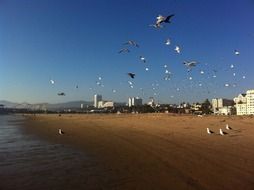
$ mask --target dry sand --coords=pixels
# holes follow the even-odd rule
[[[202,117],[183,115],[157,114],[86,115],[69,115],[67,114],[60,117],[57,115],[46,115],[28,116],[27,126],[29,130],[54,142],[70,144],[94,155],[100,160],[98,167],[103,167],[105,171],[94,177],[94,185],[91,181],[87,189],[97,185],[96,177],[103,179],[100,189],[137,189],[146,190],[153,189],[157,190],[162,189],[169,189],[176,190],[180,189],[239,190],[254,190],[254,118],[248,117],[236,117],[208,116]],[[222,136],[218,135],[220,127],[229,134]],[[216,134],[209,135],[205,132],[208,126]],[[224,126],[228,123],[234,130],[227,131]],[[58,133],[58,128],[62,128],[65,134],[60,136]]]

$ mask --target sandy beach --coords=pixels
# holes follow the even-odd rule
[[[26,129],[50,141],[58,143],[71,145],[83,151],[93,155],[98,161],[97,167],[102,169],[100,173],[92,176],[87,182],[87,189],[157,189],[172,189],[176,190],[180,189],[225,190],[254,190],[254,118],[250,117],[240,117],[208,116],[200,117],[188,115],[154,114],[138,114],[80,115],[76,114],[46,115],[27,116]],[[208,135],[206,131],[207,126],[216,133]],[[227,134],[223,136],[218,134],[221,127]],[[58,129],[60,128],[64,131],[65,135],[58,135]],[[233,129],[229,131],[224,128],[228,123]]]

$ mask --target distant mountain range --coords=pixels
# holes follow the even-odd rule
[[[51,110],[64,109],[68,109],[81,108],[81,104],[83,104],[84,109],[85,107],[93,105],[93,102],[85,101],[73,101],[69,102],[52,104],[46,103],[41,103],[31,104],[26,102],[20,103],[16,103],[8,101],[2,100],[0,100],[0,104],[4,105],[5,108],[12,108],[25,109],[42,110],[46,110],[44,109]]]
[[[42,110],[46,110],[44,109],[51,110],[68,109],[74,109],[81,108],[81,104],[83,104],[83,108],[85,108],[88,106],[92,106],[93,104],[93,102],[85,101],[73,101],[62,103],[51,104],[47,103],[41,103],[31,104],[26,102],[20,103],[16,103],[4,100],[0,100],[0,104],[4,105],[5,108],[12,108],[25,109]],[[114,103],[117,105],[125,105],[125,103]]]

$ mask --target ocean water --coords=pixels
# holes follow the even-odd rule
[[[47,190],[50,189],[54,190],[59,189],[101,189],[101,183],[98,177],[99,170],[96,161],[85,153],[68,146],[60,144],[56,144],[46,141],[40,137],[34,135],[27,132],[22,125],[21,125],[24,119],[22,116],[6,115],[0,115],[0,190],[17,189],[21,190],[24,189],[32,189],[36,190],[41,189]]]

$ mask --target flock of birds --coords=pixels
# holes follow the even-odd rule
[[[221,135],[223,136],[229,133],[225,132],[220,128],[219,131],[219,135]],[[207,132],[210,136],[210,134],[214,134],[215,132],[211,130],[208,128],[207,127]],[[233,129],[227,124],[226,124],[225,128],[227,129],[225,130],[229,130],[228,131]]]
[[[210,94],[210,89],[209,91],[208,85],[212,85],[207,82],[205,81],[198,81],[196,85],[195,83],[191,81],[194,79],[191,73],[191,72],[196,66],[200,64],[200,62],[193,60],[184,60],[183,63],[187,70],[187,80],[185,79],[182,81],[190,81],[191,83],[189,84],[191,88],[194,87],[203,87],[208,94]],[[232,64],[231,63],[230,68],[226,69],[212,69],[204,71],[206,70],[204,69],[200,70],[199,75],[203,75],[207,74],[207,79],[215,79],[217,76],[218,70],[223,71],[233,71],[233,77],[236,77],[236,72],[232,70],[236,67]],[[163,24],[167,24],[171,23],[172,18],[176,15],[172,14],[168,16],[164,16],[160,15],[157,18],[156,16],[156,20],[155,24],[148,25],[157,29],[161,29],[165,27],[164,26]],[[136,41],[132,40],[128,40],[127,42],[123,43],[124,47],[118,51],[119,54],[126,53],[130,53],[131,51],[131,47],[139,48],[140,46]],[[166,81],[171,80],[172,74],[173,73],[169,70],[167,65],[164,65],[165,71],[165,76],[162,78]],[[174,51],[178,54],[181,54],[181,49],[179,45],[175,45]],[[222,86],[227,87],[235,87],[238,85],[235,83],[226,83]],[[130,72],[126,74],[132,79],[136,78],[136,73]],[[142,63],[147,63],[147,62],[146,58],[142,55],[140,55],[139,58]],[[165,45],[168,46],[172,44],[171,40],[172,39],[168,38],[165,41]],[[177,92],[180,91],[180,87],[176,84],[173,90]],[[128,81],[129,87],[132,88],[134,87],[134,82],[132,81]],[[240,53],[238,50],[234,50],[234,54],[239,57]],[[152,88],[154,92],[153,94],[155,97],[158,93],[154,91],[157,88],[153,87]],[[145,67],[145,71],[149,71],[149,67]],[[242,79],[244,79],[247,77],[243,74]],[[182,89],[186,88],[186,85],[181,87]],[[175,96],[171,95],[170,97],[172,98]],[[208,65],[206,64],[202,64],[206,66]],[[143,92],[143,88],[139,88],[142,90]],[[179,80],[178,83],[179,85]]]
[[[220,85],[216,83],[217,73],[223,71],[232,72],[232,76],[236,78],[238,75],[235,70],[236,66],[232,63],[227,69],[215,68],[209,68],[210,65],[206,63],[201,63],[195,60],[184,60],[182,63],[185,68],[186,66],[186,75],[187,77],[182,80],[176,80],[178,81],[170,80],[175,78],[171,70],[168,65],[164,65],[164,75],[161,79],[165,81],[171,81],[171,86],[167,87],[171,94],[172,93],[169,97],[174,99],[175,95],[179,96],[182,94],[184,94],[195,88],[205,93],[210,94],[212,86],[218,87]],[[154,24],[148,26],[153,27],[156,29],[164,29],[166,25],[172,23],[172,19],[176,16],[173,14],[166,16],[158,15]],[[152,85],[148,89],[143,86],[139,88],[143,95],[145,95],[145,89],[148,97],[156,96],[160,93],[158,89],[160,84],[157,79],[156,81],[148,85]],[[136,41],[132,40],[128,40],[122,44],[124,46],[118,52],[118,54],[128,54],[136,48],[140,48],[140,45]],[[167,38],[164,42],[164,46],[174,46],[174,51],[177,55],[182,53],[181,47],[177,44],[173,44],[171,39]],[[137,76],[137,74],[133,72],[128,72],[126,73],[129,78],[130,79],[126,81],[130,89],[135,87],[134,80]],[[144,69],[146,72],[151,71],[147,59],[143,54],[138,56],[140,62],[144,64]],[[227,82],[220,86],[228,88],[232,87],[236,87],[239,80],[231,83]],[[100,75],[95,82],[97,87],[105,87],[103,80]],[[199,70],[200,79],[196,79],[199,77],[193,76],[193,69],[198,66],[204,68]],[[59,96],[66,96],[65,92],[60,91],[56,94]],[[234,55],[239,56],[240,52],[235,49],[234,51]],[[54,85],[56,80],[50,79],[50,84]],[[116,93],[118,89],[112,89],[112,93]],[[244,79],[247,77],[244,75],[240,78]],[[77,89],[80,87],[76,84],[75,88]],[[95,88],[91,88],[88,89],[95,91]],[[212,93],[216,93],[215,89]],[[138,97],[140,94],[138,91]]]

